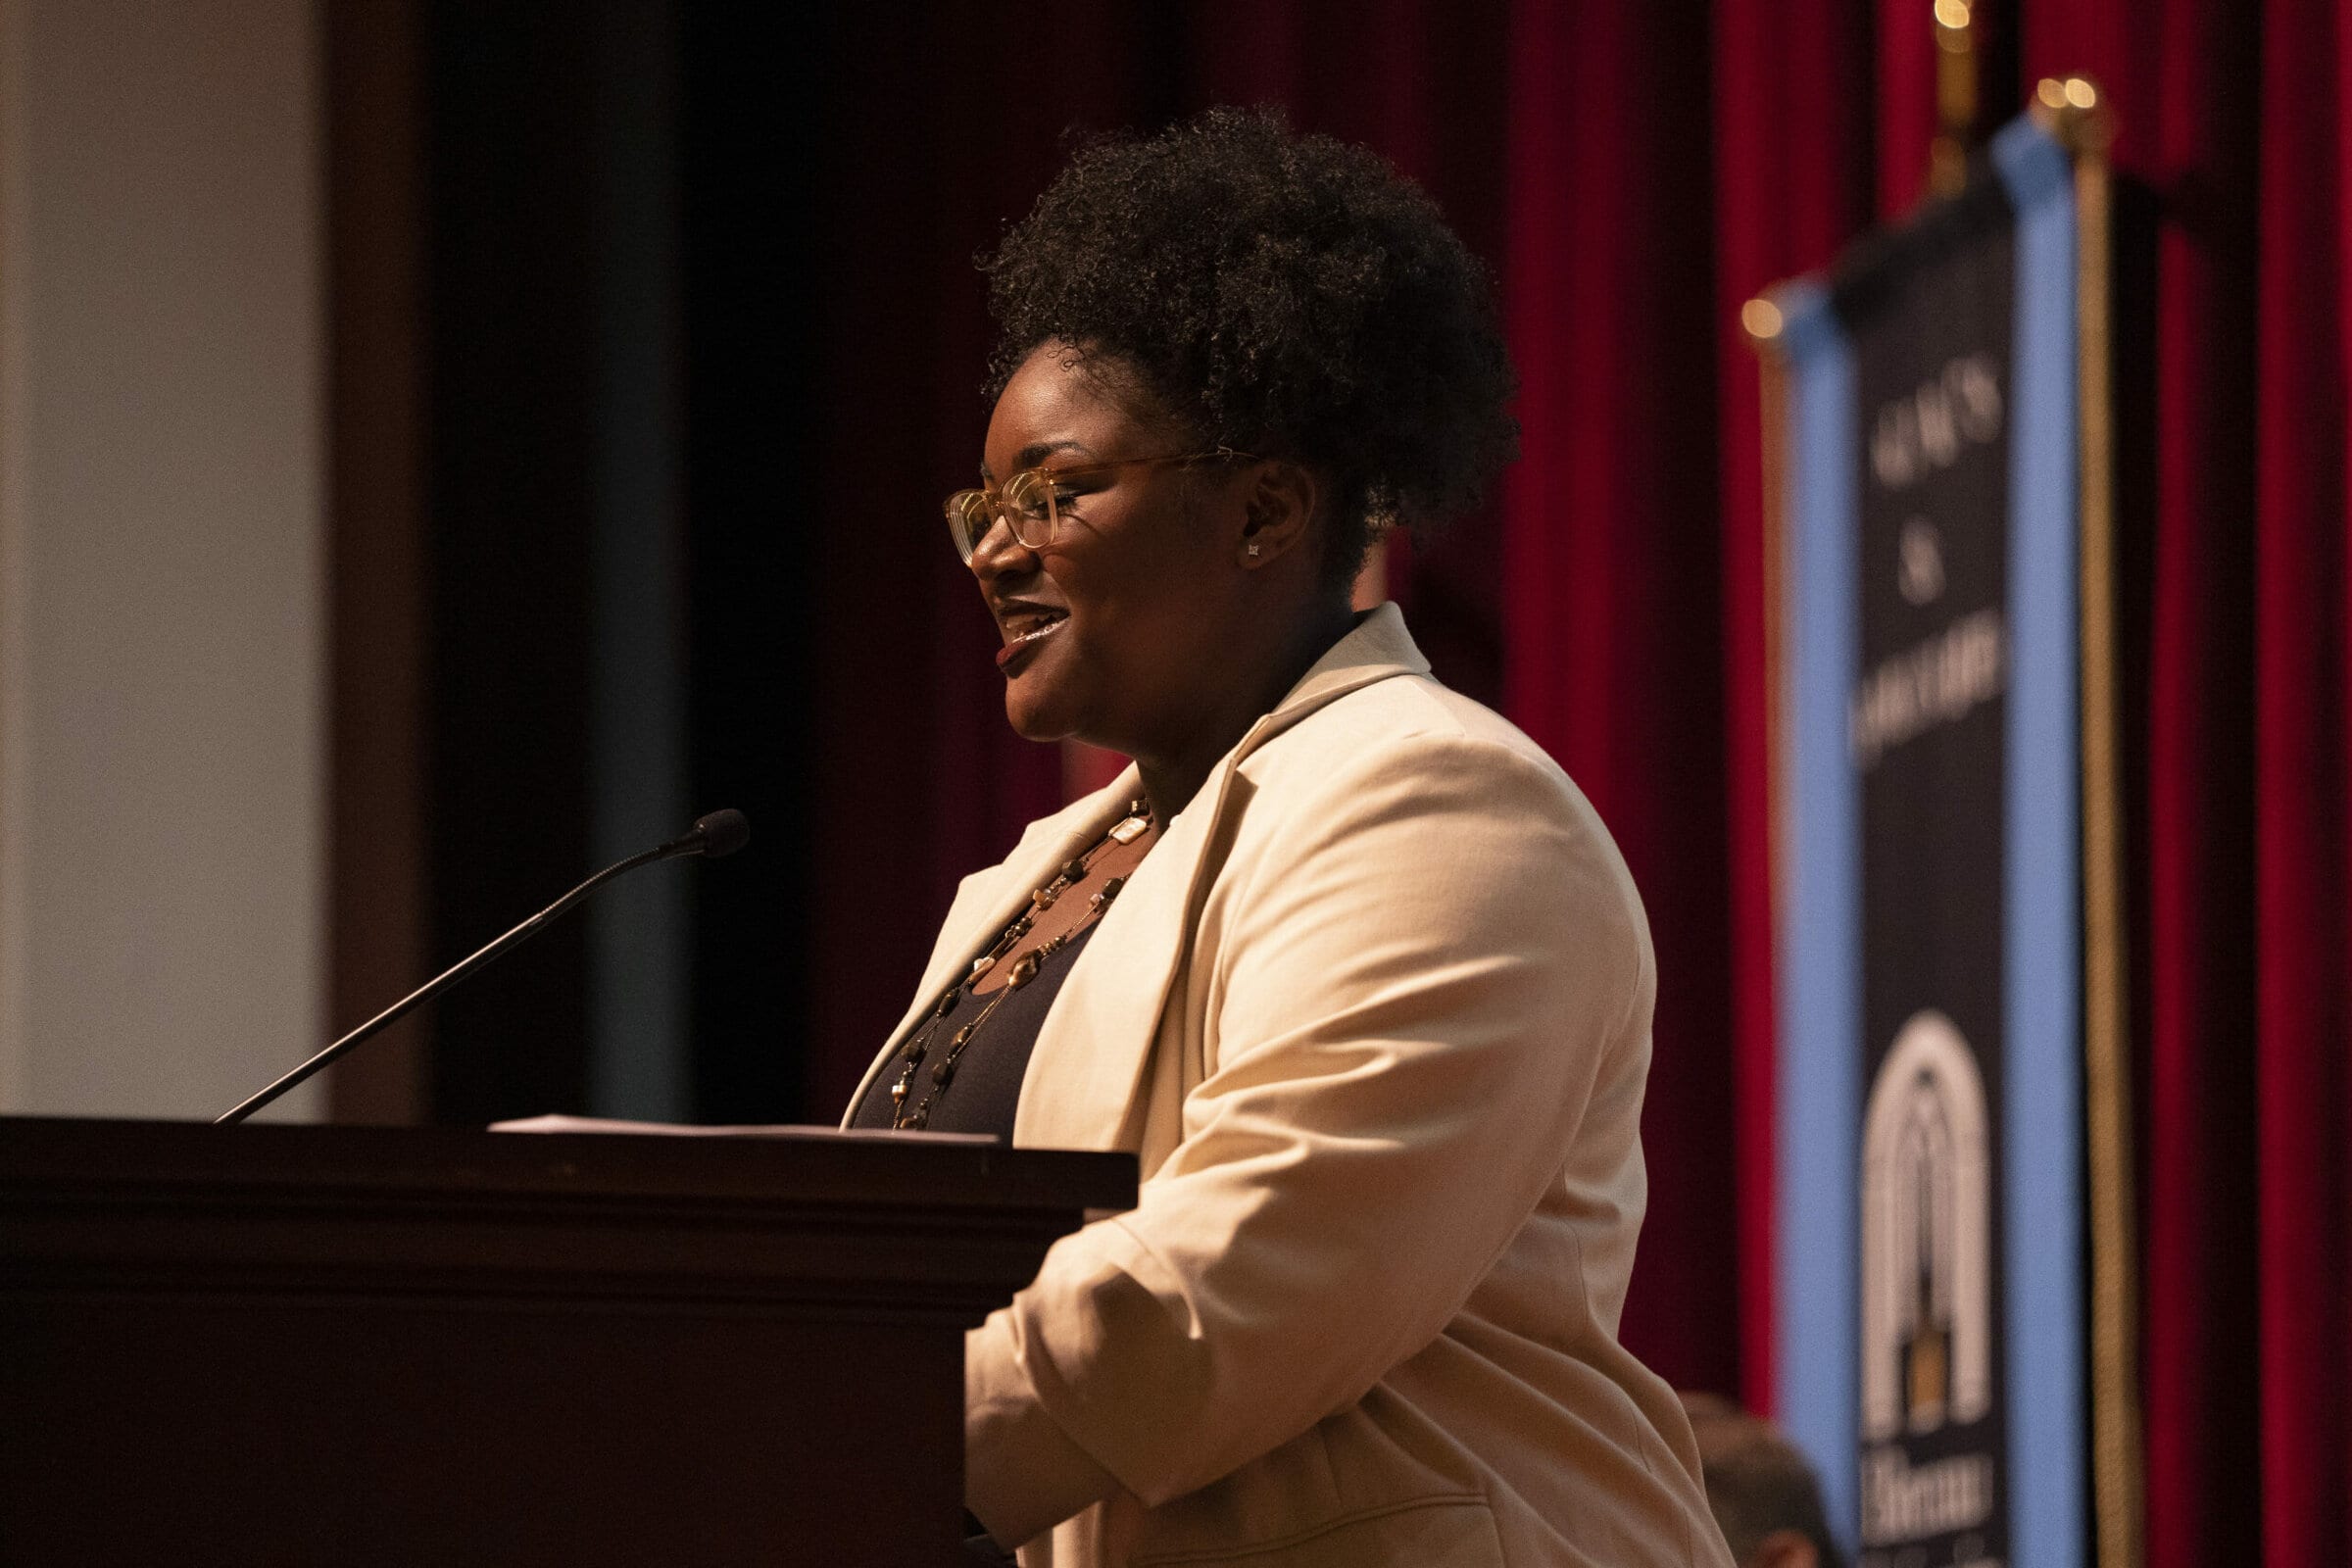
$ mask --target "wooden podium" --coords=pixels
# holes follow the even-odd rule
[[[884,1139],[532,1135],[404,1129],[0,1119],[0,1560],[13,1565],[429,1565],[969,1564],[960,1544],[962,1333],[1028,1281],[1053,1239],[1135,1199],[1133,1158]]]

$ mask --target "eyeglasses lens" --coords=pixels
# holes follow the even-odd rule
[[[1054,483],[1039,469],[1026,469],[1012,475],[1004,490],[1003,505],[1007,520],[1020,543],[1031,550],[1041,549],[1051,542],[1056,520]]]
[[[1031,469],[1015,473],[996,496],[983,489],[958,491],[947,499],[944,510],[956,548],[967,565],[1000,516],[1005,520],[1017,541],[1027,549],[1042,549],[1052,541],[1057,525],[1057,503],[1053,478],[1041,470]]]
[[[964,489],[948,497],[943,508],[955,547],[967,564],[992,524],[993,514],[984,491]]]

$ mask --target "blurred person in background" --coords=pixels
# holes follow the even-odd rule
[[[1845,1568],[1843,1557],[1828,1531],[1820,1485],[1806,1459],[1777,1427],[1717,1396],[1687,1392],[1681,1398],[1692,1424],[1702,1463],[1708,1503],[1739,1568]]]

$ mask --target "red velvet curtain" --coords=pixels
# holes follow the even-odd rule
[[[1642,0],[1129,5],[872,8],[833,20],[828,205],[813,240],[839,257],[819,300],[831,483],[859,501],[810,542],[836,593],[808,608],[824,636],[808,693],[825,744],[816,855],[827,905],[809,1014],[824,1046],[812,1113],[834,1108],[902,1004],[956,876],[1002,855],[1021,822],[1060,799],[1060,760],[1006,733],[977,596],[925,518],[977,460],[985,321],[970,261],[1052,176],[1063,126],[1152,125],[1215,101],[1278,101],[1302,124],[1373,144],[1425,183],[1497,273],[1523,388],[1525,453],[1496,508],[1392,564],[1393,588],[1445,679],[1503,709],[1564,761],[1618,834],[1647,901],[1663,977],[1646,1136],[1654,1191],[1625,1334],[1668,1377],[1771,1403],[1772,870],[1757,369],[1738,331],[1739,304],[1917,199],[1935,112],[1930,0]],[[1996,111],[2044,74],[2092,74],[2116,111],[2124,222],[2118,313],[2125,612],[2150,1563],[2348,1561],[2352,1075],[2345,1071],[2352,896],[2345,847],[2352,594],[2345,522],[2352,33],[2325,0],[1979,0],[2023,78],[1984,84]]]
[[[2134,844],[2146,878],[2144,1241],[2149,1560],[2157,1568],[2232,1559],[2279,1565],[2352,1560],[2352,1453],[2344,1409],[2352,1337],[2346,1259],[2352,1217],[2344,1146],[2352,1121],[2345,1063],[2352,879],[2347,879],[2346,531],[2345,140],[2352,131],[2352,43],[2333,5],[2176,0],[2155,9],[2090,0],[2025,19],[2028,74],[2082,69],[2102,79],[2119,116],[2118,168],[2146,183],[2154,220],[2141,345],[2153,390],[2144,498],[2124,519],[2148,539],[2143,812]]]
[[[1719,337],[1714,305],[1708,72],[1688,20],[1667,6],[1521,7],[1511,38],[1508,237],[1503,270],[1508,333],[1522,376],[1523,456],[1505,482],[1504,710],[1562,762],[1610,825],[1645,897],[1661,976],[1644,1128],[1652,1198],[1627,1341],[1678,1382],[1725,1390],[1739,1388],[1738,1211],[1731,1200],[1737,1132],[1731,1050],[1724,640],[1714,445]]]
[[[2347,1350],[2352,1348],[2346,1133],[2352,1131],[2346,1002],[2352,887],[2346,873],[2346,399],[2343,142],[2346,24],[2336,5],[2270,5],[2263,43],[2257,353],[2259,375],[2255,531],[2256,1057],[2261,1197],[2258,1219],[2265,1555],[2274,1563],[2352,1560]]]
[[[1772,1409],[1774,1163],[1776,1116],[1770,704],[1767,683],[1766,603],[1774,581],[1765,542],[1762,380],[1743,335],[1740,308],[1773,283],[1825,267],[1868,221],[1873,206],[1871,31],[1856,0],[1723,0],[1716,9],[1713,47],[1715,287],[1712,301],[1721,499],[1719,514],[1724,653],[1726,971],[1731,980],[1731,1059],[1736,1090],[1741,1391],[1751,1407]]]

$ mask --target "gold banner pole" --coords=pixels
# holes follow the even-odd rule
[[[1966,185],[1969,145],[1978,120],[1979,69],[1971,0],[1934,0],[1935,34],[1937,47],[1936,79],[1937,132],[1932,144],[1929,189],[1937,198],[1955,197]]]
[[[2091,1463],[2096,1562],[2103,1568],[2138,1568],[2143,1558],[2142,1430],[2137,1362],[2137,1272],[2122,856],[2123,823],[2119,737],[2113,478],[2112,279],[2111,115],[2089,77],[2042,79],[2034,108],[2036,118],[2073,156],[2078,227],[2080,540],[2084,1074],[2091,1239]]]
[[[1775,930],[1782,928],[1781,884],[1788,861],[1787,807],[1791,795],[1786,778],[1784,627],[1786,578],[1785,542],[1788,426],[1786,400],[1788,372],[1781,337],[1784,321],[1781,311],[1768,297],[1757,296],[1741,307],[1740,322],[1759,363],[1761,574],[1765,603],[1762,620],[1766,672],[1765,740],[1768,750],[1767,811]]]

